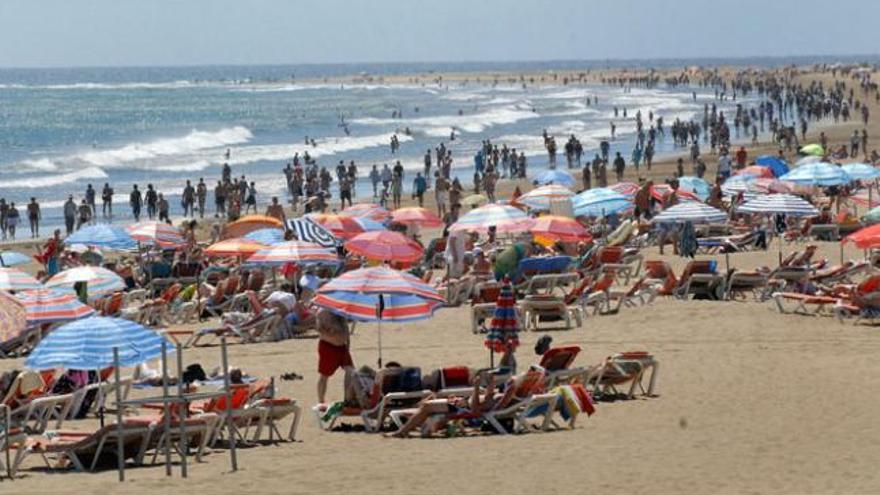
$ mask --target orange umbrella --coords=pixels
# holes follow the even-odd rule
[[[236,221],[225,226],[223,237],[226,239],[242,237],[256,230],[267,228],[284,228],[283,222],[275,218],[263,215],[249,215],[243,217]]]
[[[205,253],[212,256],[249,256],[263,249],[267,248],[267,246],[258,242],[242,238],[231,238],[213,244],[204,250]]]
[[[371,260],[380,261],[412,262],[421,259],[424,253],[423,247],[413,240],[397,232],[384,230],[368,232],[357,235],[345,243],[345,248],[350,252]]]
[[[337,214],[325,214],[319,213],[309,215],[310,218],[330,231],[335,237],[343,239],[348,239],[353,237],[366,231],[363,225],[357,221],[356,217]]]
[[[430,228],[443,226],[443,221],[437,215],[423,207],[406,207],[397,209],[392,212],[392,222],[407,225],[415,225]]]
[[[845,237],[842,241],[842,243],[853,242],[858,248],[863,250],[880,247],[880,224],[876,224],[859,230]]]
[[[578,222],[571,218],[560,216],[550,215],[546,215],[537,218],[531,230],[533,235],[552,239],[567,242],[587,241],[592,239],[590,233]]]

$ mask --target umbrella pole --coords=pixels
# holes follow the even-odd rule
[[[184,402],[179,402],[180,408],[178,421],[181,441],[180,447],[181,465],[181,477],[186,478],[188,473],[187,468],[187,456],[189,452],[188,443],[186,435],[186,424],[188,403]],[[184,393],[183,372],[183,362],[181,349],[179,345],[176,348],[176,360],[178,381],[177,386],[178,398],[182,397]]]
[[[161,359],[163,382],[163,421],[165,457],[166,476],[172,476],[171,455],[171,444],[170,440],[171,420],[168,402],[169,394],[168,379],[169,381],[167,357],[167,342],[163,339],[161,346]]]
[[[120,378],[120,371],[119,352],[118,347],[113,347],[113,357],[115,381],[116,412],[117,420],[117,461],[119,482],[124,482],[124,451],[122,431],[123,427],[122,410],[123,406],[122,401]]]
[[[232,397],[230,385],[229,374],[227,346],[226,337],[221,337],[221,357],[223,372],[226,403],[225,419],[227,428],[227,434],[229,438],[230,458],[233,473],[238,470],[237,458],[235,445],[236,441],[234,434],[234,427],[232,423],[231,409],[232,403]]]
[[[839,242],[840,256],[840,264],[843,265],[844,261],[844,250],[843,243],[841,242]]]
[[[6,436],[8,445],[9,432],[11,427],[10,418],[11,411],[8,405],[4,404],[0,404],[0,410],[2,410],[4,419],[4,433]],[[9,446],[7,445],[5,449],[5,456],[7,476],[11,481],[13,478],[11,460],[11,454]]]
[[[381,369],[383,364],[382,355],[382,345],[381,318],[378,321],[378,368]]]

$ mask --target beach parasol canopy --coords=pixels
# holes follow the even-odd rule
[[[752,192],[767,194],[774,193],[791,193],[796,191],[797,186],[794,184],[776,179],[760,178],[761,179],[756,179],[749,184],[749,190]]]
[[[434,228],[443,226],[443,221],[437,215],[423,207],[406,207],[393,210],[391,217],[391,222],[406,225],[415,225],[427,228]]]
[[[114,365],[113,349],[118,348],[120,366],[125,367],[138,365],[161,355],[162,342],[166,340],[158,333],[138,323],[118,318],[94,316],[69,323],[54,330],[38,344],[24,363],[27,368],[38,370],[61,368],[77,370],[95,370]],[[168,342],[168,349],[173,349],[174,345]]]
[[[590,234],[577,220],[566,217],[550,215],[546,215],[537,218],[530,232],[536,237],[539,237],[566,242],[571,242],[588,241],[593,238]]]
[[[15,298],[25,307],[28,324],[34,325],[74,320],[91,316],[95,314],[95,310],[89,306],[82,303],[73,291],[66,289],[54,288],[23,291],[16,293]]]
[[[13,268],[0,268],[0,290],[5,291],[15,291],[44,288],[38,280],[26,273]]]
[[[700,199],[698,200],[705,201],[708,197],[712,188],[712,186],[707,181],[701,178],[693,176],[683,176],[678,179],[680,191],[688,192]]]
[[[810,203],[799,197],[788,194],[771,194],[755,197],[737,208],[737,213],[772,214],[782,214],[805,217],[818,215],[818,210]]]
[[[841,166],[841,169],[854,180],[858,180],[867,181],[877,179],[880,175],[880,171],[871,165],[863,163],[854,163]]]
[[[816,143],[811,143],[813,144],[808,144],[804,146],[800,149],[800,153],[806,155],[817,156],[821,157],[825,154],[825,150],[821,145]]]
[[[727,219],[727,213],[702,203],[696,202],[685,202],[673,206],[663,211],[652,219],[652,222],[661,224],[668,223],[682,223],[690,221],[695,224],[712,223],[724,223]]]
[[[355,221],[364,229],[364,232],[368,232],[381,231],[388,230],[384,224],[374,220],[367,217],[355,217]]]
[[[211,256],[249,256],[266,247],[264,244],[254,241],[242,238],[231,238],[213,244],[204,250],[204,253]]]
[[[498,233],[506,233],[523,232],[529,230],[534,222],[523,211],[513,206],[500,204],[489,204],[473,209],[462,216],[450,227],[451,231],[486,232],[490,227],[495,226]]]
[[[575,196],[572,201],[573,211],[576,216],[601,217],[621,213],[633,207],[632,199],[621,193],[616,191],[611,188],[598,188],[585,191]]]
[[[478,207],[484,205],[488,203],[488,198],[481,194],[473,194],[464,198],[461,202],[464,205],[474,207]]]
[[[247,263],[265,266],[282,266],[288,263],[305,264],[338,264],[340,261],[335,251],[310,242],[298,241],[287,241],[259,250],[248,259]]]
[[[260,243],[267,246],[271,246],[285,242],[285,233],[283,229],[272,227],[274,228],[264,228],[253,231],[245,235],[244,239]]]
[[[730,196],[735,195],[741,192],[748,192],[752,190],[750,184],[756,180],[756,177],[748,174],[744,174],[742,175],[736,175],[729,178],[722,184],[722,192],[725,194]]]
[[[838,166],[833,164],[822,162],[805,164],[797,168],[780,178],[781,180],[796,183],[794,184],[817,186],[832,186],[846,184],[852,181],[851,177]]]
[[[87,285],[87,291],[89,300],[94,300],[125,289],[126,285],[124,281],[120,276],[113,272],[104,268],[92,266],[81,266],[62,271],[48,280],[45,285],[48,288],[60,288],[73,289],[78,282],[85,282]]]
[[[84,227],[64,239],[66,245],[80,244],[108,249],[119,250],[130,250],[138,248],[137,241],[122,227],[103,224]]]
[[[555,184],[551,184],[536,188],[520,196],[516,199],[517,203],[525,205],[531,209],[536,210],[549,210],[551,201],[556,200],[572,199],[575,195],[571,190],[564,186]]]
[[[348,240],[345,244],[345,250],[373,261],[381,261],[412,262],[421,259],[424,254],[424,248],[412,239],[398,232],[384,231],[366,232],[358,235]]]
[[[365,217],[378,222],[384,222],[388,220],[391,215],[389,211],[383,207],[377,204],[365,203],[358,203],[342,210],[339,214],[343,216],[347,216],[359,218],[365,218]]]
[[[663,202],[668,195],[674,193],[679,200],[688,201],[700,202],[701,200],[698,196],[689,191],[682,189],[683,188],[674,189],[668,184],[663,183],[652,185],[650,191],[651,196],[659,202]]]
[[[818,163],[822,161],[822,156],[815,156],[809,155],[811,156],[805,156],[800,158],[795,162],[795,166],[798,167],[809,164],[814,163]]]
[[[868,211],[862,218],[863,223],[870,225],[880,223],[880,205]]]
[[[790,169],[787,163],[782,159],[776,156],[768,155],[763,155],[756,158],[755,163],[761,166],[770,168],[775,176],[779,177],[789,172]]]
[[[0,343],[4,343],[17,339],[27,327],[26,310],[20,301],[7,294],[0,292]]]
[[[863,228],[845,237],[841,242],[844,243],[852,242],[860,249],[865,250],[880,247],[880,224]]]
[[[163,222],[149,221],[129,225],[126,229],[130,236],[136,241],[149,244],[154,244],[164,249],[173,249],[182,248],[185,244],[185,240],[180,229],[172,225]]]
[[[752,165],[743,168],[735,173],[736,176],[745,174],[753,176],[756,178],[772,178],[776,177],[773,171],[770,167],[756,165]]]
[[[339,214],[327,214],[318,213],[306,215],[312,220],[319,224],[331,232],[336,237],[342,239],[347,239],[366,231],[362,224],[358,222],[356,217],[346,216]]]
[[[633,199],[640,188],[638,184],[631,182],[620,182],[608,187],[610,189],[621,194],[629,199]]]
[[[534,182],[540,185],[556,184],[568,187],[573,187],[575,184],[575,180],[569,173],[562,170],[551,169],[543,172],[534,178]]]
[[[225,239],[242,237],[253,231],[265,228],[284,228],[282,221],[275,218],[263,215],[249,215],[243,217],[236,221],[226,225],[223,230],[223,238]]]
[[[4,251],[0,253],[0,266],[5,267],[9,267],[28,264],[34,261],[33,258],[17,251]]]

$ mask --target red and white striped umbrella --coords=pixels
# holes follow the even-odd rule
[[[314,243],[299,241],[287,241],[258,251],[248,259],[248,263],[269,266],[280,266],[290,263],[339,263],[339,258],[333,250],[326,248]]]
[[[25,307],[27,314],[27,320],[29,324],[37,324],[50,323],[73,320],[93,315],[96,311],[89,306],[81,303],[73,291],[62,289],[38,289],[18,292],[15,296]]]
[[[339,214],[324,214],[319,213],[307,215],[308,217],[328,230],[336,237],[342,239],[348,239],[366,231],[363,225],[353,216],[346,216]]]
[[[443,226],[443,221],[437,215],[423,207],[406,207],[393,210],[391,218],[392,222],[407,225],[417,225],[421,227],[431,228]]]
[[[497,233],[508,233],[523,232],[529,230],[534,222],[521,210],[509,205],[495,204],[489,204],[474,209],[461,216],[449,229],[453,231],[485,232],[491,227],[495,227]]]
[[[18,300],[7,294],[0,292],[0,343],[8,342],[20,336],[27,326],[26,311],[24,307]]]
[[[61,288],[74,289],[77,282],[85,282],[89,299],[94,300],[124,290],[126,287],[125,281],[116,273],[105,268],[92,266],[81,266],[62,271],[51,278],[45,284],[47,288]]]
[[[177,227],[160,222],[151,221],[147,221],[131,225],[126,228],[131,237],[139,242],[155,244],[162,248],[169,249],[175,249],[185,246],[185,240],[181,231]]]
[[[0,268],[0,290],[11,291],[16,291],[32,289],[38,289],[43,288],[43,285],[33,277],[26,273],[13,268]]]
[[[424,248],[413,240],[397,232],[387,231],[369,232],[357,235],[345,243],[345,248],[350,252],[375,261],[387,261],[410,262],[420,260],[424,254]]]
[[[391,217],[391,213],[386,209],[380,205],[368,203],[357,203],[339,212],[340,215],[345,216],[362,218],[365,217],[379,222],[383,222],[387,220]]]

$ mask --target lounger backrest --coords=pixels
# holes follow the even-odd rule
[[[530,370],[524,375],[517,378],[515,386],[514,396],[521,399],[526,398],[536,393],[540,393],[545,377],[545,373],[537,370]]]
[[[623,257],[624,251],[623,247],[619,246],[604,246],[598,250],[598,261],[601,263],[617,263],[621,262]]]
[[[880,290],[880,275],[875,275],[866,279],[859,284],[856,291],[858,294],[863,295]]]
[[[241,280],[238,275],[231,275],[226,279],[225,290],[225,296],[230,297],[234,295],[238,292],[239,285]]]
[[[455,367],[447,367],[440,370],[440,388],[447,388],[464,387],[469,386],[471,381],[470,377],[471,373],[469,368],[465,366],[459,366]]]
[[[649,260],[645,262],[645,271],[649,274],[650,278],[659,279],[667,278],[672,272],[671,268],[668,262],[660,260]]]
[[[122,307],[124,300],[124,294],[120,292],[116,292],[105,301],[104,306],[102,311],[102,315],[107,316],[112,316],[118,314]]]
[[[253,311],[257,314],[262,313],[264,306],[257,296],[253,289],[246,292],[248,300]]]
[[[568,305],[575,303],[583,294],[593,283],[593,278],[589,276],[586,276],[581,279],[565,297],[564,300],[565,304]]]
[[[231,408],[229,408],[226,396],[217,397],[211,400],[204,410],[207,412],[221,412],[230,409],[234,410],[242,408],[246,404],[250,394],[250,388],[247,384],[243,385],[234,384],[229,387],[232,389],[231,394]]]
[[[581,350],[580,346],[564,346],[550,349],[544,353],[540,362],[540,366],[549,372],[564,370],[569,368]]]
[[[182,284],[176,283],[166,288],[163,292],[161,299],[166,303],[171,303],[179,294],[182,289]]]

